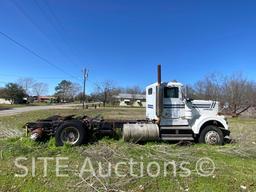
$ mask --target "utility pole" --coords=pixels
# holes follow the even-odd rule
[[[88,72],[85,67],[83,70],[83,110],[85,107],[85,92],[86,82],[88,78]]]

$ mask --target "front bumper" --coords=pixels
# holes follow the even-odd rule
[[[229,130],[222,128],[221,129],[222,132],[224,137],[231,135],[230,134],[230,130]]]

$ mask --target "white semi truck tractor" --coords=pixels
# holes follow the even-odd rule
[[[34,122],[28,122],[25,126],[27,133],[31,132],[31,139],[40,141],[55,135],[56,144],[60,146],[66,143],[73,145],[79,145],[86,143],[96,135],[105,136],[115,136],[115,128],[122,128],[123,137],[125,141],[131,141],[135,142],[142,141],[154,141],[158,140],[173,141],[196,141],[201,143],[214,144],[223,144],[225,137],[229,136],[228,124],[225,117],[219,114],[219,102],[206,100],[192,100],[187,98],[182,84],[177,82],[171,82],[167,83],[161,81],[161,66],[158,64],[158,79],[157,83],[152,84],[146,87],[146,119],[140,120],[105,120],[97,117],[91,118],[86,115],[80,116],[71,115],[67,116],[52,116],[45,119],[40,119]]]
[[[139,123],[127,123],[123,125],[123,137],[125,141],[131,141],[135,142],[140,141],[152,141],[156,140],[173,141],[179,141],[183,140],[188,141],[195,141],[200,143],[215,144],[224,144],[224,138],[229,136],[230,132],[228,128],[228,123],[225,117],[219,113],[219,101],[203,100],[193,100],[186,97],[185,90],[182,84],[178,82],[161,82],[161,65],[158,65],[158,79],[157,83],[152,84],[146,87],[146,114],[147,122]]]

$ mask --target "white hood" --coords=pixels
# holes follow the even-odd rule
[[[190,103],[193,105],[189,107],[192,107],[192,110],[196,110],[197,111],[201,114],[205,114],[208,113],[213,114],[217,114],[219,109],[219,102],[215,101],[207,100],[194,100]]]

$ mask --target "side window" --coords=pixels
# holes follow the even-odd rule
[[[179,98],[179,88],[177,87],[165,87],[164,90],[164,98]]]
[[[152,95],[153,90],[151,89],[153,88],[149,88],[148,91],[148,95]]]

